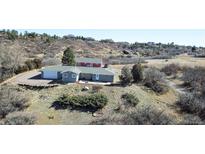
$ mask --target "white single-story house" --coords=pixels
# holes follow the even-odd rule
[[[55,66],[50,66],[46,67],[41,70],[41,77],[45,79],[61,80],[64,82],[76,82],[80,80],[94,81],[105,82],[113,82],[115,73],[111,70],[109,68],[95,67],[91,67],[73,66],[66,66],[59,65]]]

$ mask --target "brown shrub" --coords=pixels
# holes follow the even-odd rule
[[[92,87],[92,91],[95,92],[100,92],[101,89],[103,89],[103,87],[99,85],[93,85]]]
[[[164,74],[157,69],[155,68],[149,68],[145,70],[144,75],[144,85],[152,89],[154,92],[159,93],[161,94],[166,92],[167,91],[167,87],[162,83],[166,82],[164,80]]]
[[[203,120],[205,119],[205,98],[202,96],[197,95],[199,94],[192,93],[190,94],[184,94],[180,95],[180,98],[178,102],[177,103],[177,104],[183,112],[184,112],[197,115]]]
[[[160,111],[155,108],[151,106],[147,106],[146,108],[140,109],[136,111],[132,111],[131,113],[125,112],[122,114],[117,114],[109,116],[109,117],[93,121],[91,124],[106,125],[114,124],[125,125],[163,125],[174,124],[175,122],[169,116],[164,113],[164,111]]]
[[[35,124],[36,118],[34,115],[28,113],[18,112],[14,112],[16,113],[12,113],[6,116],[6,118],[4,120],[3,124],[6,125],[31,125]]]
[[[0,118],[4,118],[7,114],[15,111],[19,111],[25,109],[27,106],[28,108],[28,100],[21,94],[14,89],[10,87],[4,87],[6,86],[2,87],[1,86],[0,93]]]
[[[169,76],[174,75],[175,76],[178,72],[179,71],[181,70],[180,66],[176,64],[171,64],[167,65],[161,69],[161,72],[165,73],[168,77]]]
[[[183,73],[182,80],[183,80],[185,85],[191,87],[193,91],[195,91],[202,94],[205,94],[205,68],[201,67],[196,67],[194,68],[186,68]]]

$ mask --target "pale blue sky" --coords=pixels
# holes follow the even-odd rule
[[[47,33],[52,35],[57,34],[55,35],[61,36],[65,35],[72,34],[76,36],[92,37],[98,40],[103,39],[112,39],[115,41],[126,41],[131,43],[136,42],[154,42],[159,43],[157,42],[165,43],[169,43],[174,42],[175,44],[184,45],[192,45],[201,46],[205,47],[205,29],[203,30],[136,30],[132,29],[128,30],[124,29],[120,30],[108,29],[18,29],[19,32],[23,32],[27,30],[28,32]]]

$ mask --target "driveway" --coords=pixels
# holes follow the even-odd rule
[[[57,85],[57,84],[52,81],[54,80],[42,79],[41,78],[41,72],[38,71],[40,70],[33,70],[31,71],[22,73],[15,76],[3,82],[4,83],[18,84],[22,85],[37,86],[45,86],[45,87]]]

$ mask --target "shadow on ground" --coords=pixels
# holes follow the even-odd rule
[[[123,84],[117,83],[113,83],[109,85],[105,85],[105,86],[112,87],[127,87],[122,85]]]
[[[48,108],[54,108],[56,110],[63,110],[68,108],[68,106],[60,103],[59,101],[54,101],[56,102],[53,102],[51,106]]]
[[[42,79],[41,76],[41,74],[39,74],[34,76],[33,76],[28,79],[34,80],[37,80]]]
[[[37,74],[39,75],[36,75],[27,79],[32,80],[48,80],[49,82],[49,80],[51,81],[46,84],[62,84],[62,81],[58,80],[53,79],[55,80],[49,79],[41,78],[41,74]]]
[[[94,109],[90,107],[75,107],[68,105],[63,104],[58,101],[54,101],[56,102],[53,102],[51,106],[48,108],[54,108],[56,110],[67,110],[65,109],[72,111],[86,112],[90,112],[93,113],[97,111],[97,109]]]

